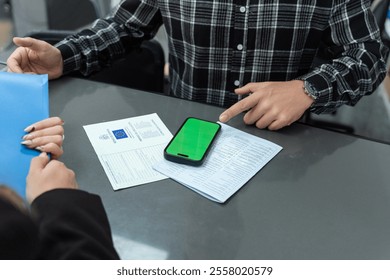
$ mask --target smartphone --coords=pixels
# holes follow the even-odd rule
[[[178,163],[186,164],[194,166],[198,166],[202,164],[208,153],[212,144],[221,128],[220,124],[213,122],[192,117],[188,117],[184,122],[164,150],[164,157],[168,160]]]

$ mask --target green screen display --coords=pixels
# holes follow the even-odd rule
[[[209,146],[220,129],[220,125],[217,123],[207,121],[194,118],[188,118],[170,143],[166,149],[166,153],[172,155],[190,159],[196,161],[202,160],[203,157],[207,150]]]

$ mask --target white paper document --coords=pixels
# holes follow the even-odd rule
[[[221,203],[223,203],[236,192],[276,155],[282,150],[282,147],[274,143],[238,130],[225,124],[221,124],[221,131],[214,143],[203,165],[199,167],[195,167],[163,160],[153,166],[156,170],[200,194],[211,200]]]
[[[83,127],[104,169],[114,190],[125,188],[147,183],[164,179],[167,177],[156,171],[151,167],[157,162],[163,160],[163,150],[173,136],[156,113],[152,114],[125,119],[89,125]]]

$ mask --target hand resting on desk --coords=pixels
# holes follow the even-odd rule
[[[259,129],[267,128],[271,130],[277,130],[289,125],[294,122],[300,119],[306,110],[310,107],[314,100],[305,93],[303,87],[303,81],[297,80],[283,82],[268,82],[250,83],[240,88],[236,89],[235,93],[239,95],[250,94],[249,96],[241,100],[223,112],[220,116],[220,121],[225,123],[242,112],[246,112],[243,119],[246,124],[250,125],[255,124]]]

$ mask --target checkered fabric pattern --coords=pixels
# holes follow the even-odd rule
[[[143,40],[152,38],[160,25],[164,24],[168,35],[171,88],[171,94],[186,99],[227,107],[238,101],[241,97],[234,94],[234,89],[250,82],[277,81],[286,81],[297,79],[307,80],[316,90],[316,100],[311,109],[314,113],[330,112],[344,104],[354,105],[362,96],[372,93],[384,78],[386,71],[385,59],[388,49],[381,43],[379,31],[370,9],[370,0],[264,0],[260,1],[246,0],[128,0],[121,3],[111,17],[97,21],[92,28],[70,37],[57,45],[64,57],[64,74],[76,69],[86,75],[109,64],[110,60],[120,56]],[[317,67],[313,67],[313,60],[320,53],[328,60]]]

